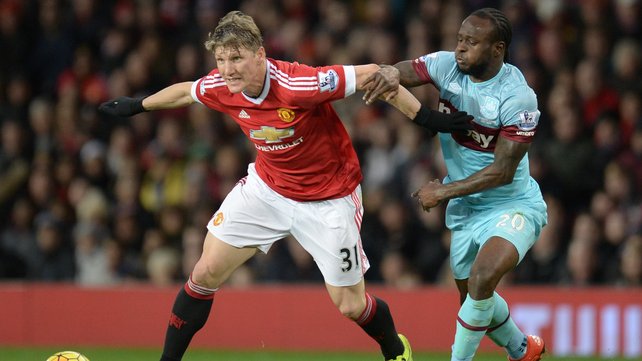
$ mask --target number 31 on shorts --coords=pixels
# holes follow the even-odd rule
[[[359,267],[359,255],[357,250],[357,246],[355,244],[352,254],[350,248],[342,248],[340,251],[342,258],[343,263],[342,264],[342,272],[347,272],[353,269],[353,258],[354,260],[354,267]]]
[[[515,230],[520,231],[524,228],[525,220],[524,216],[520,213],[516,213],[514,214],[502,214],[499,221],[496,225],[497,228],[505,228],[510,227]]]

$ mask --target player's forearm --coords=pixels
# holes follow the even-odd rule
[[[467,178],[461,180],[446,184],[441,188],[440,197],[443,201],[476,193],[511,183],[513,181],[514,171],[502,169],[493,163],[485,168],[473,174]]]
[[[191,95],[191,90],[192,82],[184,82],[180,83],[174,84],[165,88],[154,94],[147,97],[143,100],[143,106],[145,110],[150,110],[173,109],[187,106],[195,102]]]
[[[410,60],[406,60],[398,63],[393,66],[399,71],[399,83],[405,87],[409,88],[425,84],[425,82],[421,79],[419,77],[412,64],[414,62]]]
[[[399,86],[398,94],[394,97],[392,99],[386,100],[387,102],[396,108],[409,118],[412,119],[411,120],[415,118],[422,104],[403,86]]]

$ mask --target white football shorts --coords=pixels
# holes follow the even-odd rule
[[[284,197],[273,190],[259,178],[252,162],[248,167],[248,176],[239,181],[226,197],[221,206],[208,223],[207,228],[214,236],[235,247],[256,247],[266,254],[275,242],[289,235],[293,236],[314,259],[323,275],[325,282],[334,286],[351,286],[358,283],[370,266],[361,244],[360,231],[363,214],[361,187],[357,187],[351,194],[344,197],[330,200],[301,202]]]

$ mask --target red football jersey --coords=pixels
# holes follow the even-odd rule
[[[314,67],[271,59],[267,59],[267,70],[264,88],[256,99],[242,93],[232,94],[217,69],[212,70],[208,75],[194,82],[192,89],[192,98],[208,107],[230,115],[238,124],[257,150],[255,165],[258,175],[275,191],[288,198],[300,201],[312,201],[337,198],[350,194],[362,179],[359,162],[347,132],[330,102],[352,95],[356,90],[354,66],[339,66]]]

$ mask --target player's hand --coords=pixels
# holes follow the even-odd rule
[[[363,82],[362,87],[365,91],[363,98],[368,105],[371,104],[380,97],[385,100],[388,101],[396,96],[398,92],[400,75],[399,76],[399,71],[396,67],[388,65],[382,65],[378,71],[372,74]]]
[[[429,212],[431,208],[438,206],[443,200],[439,197],[438,193],[442,186],[441,182],[437,179],[425,184],[418,190],[411,194],[411,196],[417,199],[419,203],[422,207],[424,211]]]
[[[444,113],[421,106],[419,111],[413,120],[413,122],[425,128],[435,132],[450,133],[458,131],[464,131],[473,129],[472,121],[473,117],[462,111],[458,111],[450,114]]]
[[[129,97],[118,97],[118,98],[102,103],[98,108],[99,111],[113,116],[126,117],[132,116],[139,113],[146,111],[142,104],[144,97],[135,98]]]

